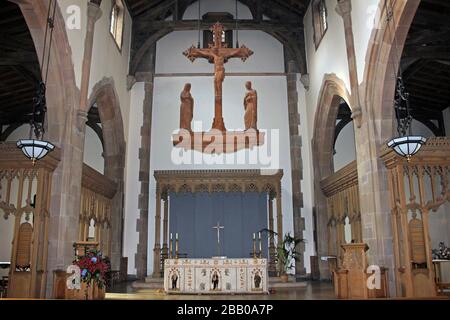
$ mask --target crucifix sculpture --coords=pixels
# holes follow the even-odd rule
[[[225,226],[220,226],[220,225],[219,221],[218,221],[216,226],[212,227],[213,229],[217,229],[217,245],[218,255],[219,257],[221,253],[220,252],[220,230],[225,228],[223,227]]]
[[[239,48],[228,48],[226,43],[222,43],[222,35],[225,30],[223,25],[218,22],[210,29],[213,32],[214,44],[209,43],[209,48],[196,48],[194,45],[183,53],[187,58],[193,62],[198,58],[204,58],[215,65],[214,76],[215,106],[215,115],[212,127],[212,129],[216,129],[225,132],[226,130],[222,114],[222,84],[225,78],[225,71],[224,64],[231,58],[241,58],[243,62],[253,54],[253,52],[243,45]]]

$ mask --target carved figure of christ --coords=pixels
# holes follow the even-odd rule
[[[187,58],[193,62],[198,58],[208,59],[209,62],[215,64],[214,73],[215,108],[215,115],[212,127],[212,129],[216,129],[222,131],[226,131],[222,114],[222,85],[225,78],[225,71],[224,64],[231,58],[241,58],[243,62],[254,53],[244,45],[239,48],[227,48],[227,45],[222,43],[222,34],[224,31],[224,26],[217,22],[211,29],[214,35],[214,44],[209,44],[209,48],[196,48],[194,45],[183,53]]]

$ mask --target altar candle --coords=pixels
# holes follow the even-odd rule
[[[178,259],[179,243],[178,237],[178,233],[176,233],[175,248],[175,258]]]
[[[259,252],[261,258],[262,252],[262,245],[261,232],[259,232]]]
[[[256,238],[256,234],[254,232],[253,234],[253,240],[257,239]]]

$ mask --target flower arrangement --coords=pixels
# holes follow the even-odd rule
[[[77,265],[81,271],[81,281],[87,284],[88,287],[95,283],[101,290],[106,284],[106,273],[110,271],[110,262],[108,258],[103,256],[101,251],[94,250],[90,250],[85,252],[85,254],[77,257],[73,264]]]

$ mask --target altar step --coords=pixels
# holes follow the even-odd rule
[[[147,277],[146,276],[145,281],[134,281],[132,284],[132,288],[137,289],[157,290],[163,289],[164,285],[163,278],[159,278]]]
[[[307,282],[296,282],[294,277],[290,277],[287,283],[282,282],[278,277],[269,277],[269,289],[279,289],[300,288],[304,288],[307,286]],[[164,288],[163,278],[158,278],[148,277],[143,281],[136,281],[132,283],[132,287],[136,289],[159,290]]]

